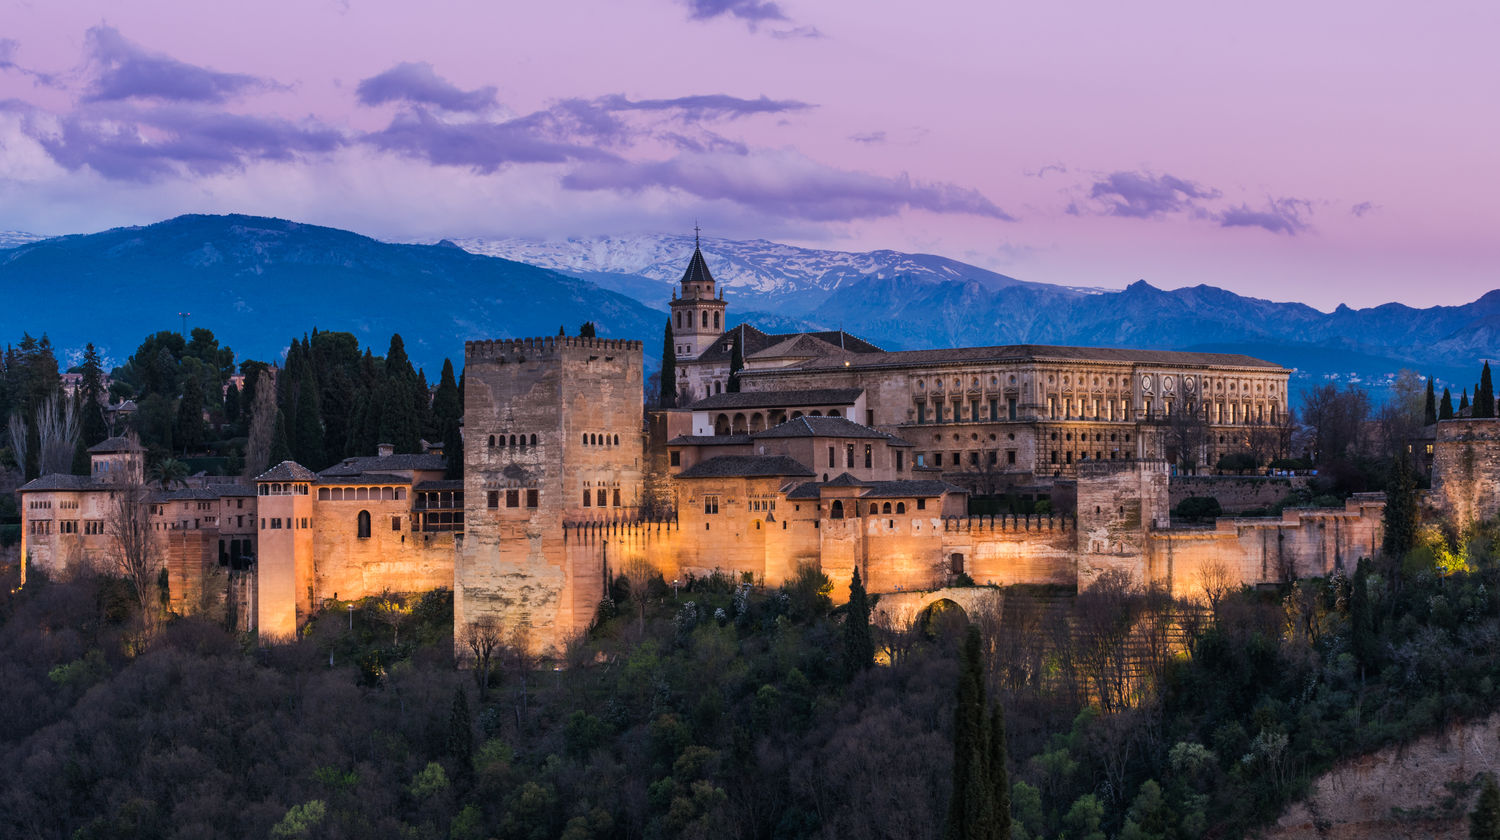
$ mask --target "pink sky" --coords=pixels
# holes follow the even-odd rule
[[[1155,3],[801,2],[797,0],[592,0],[544,4],[266,0],[232,11],[226,3],[81,1],[5,3],[0,30],[0,228],[55,234],[150,222],[185,212],[244,212],[294,218],[398,240],[451,236],[570,236],[688,230],[696,218],[713,234],[853,250],[883,248],[940,253],[1030,280],[1118,287],[1140,278],[1165,288],[1203,283],[1317,306],[1464,303],[1495,287],[1500,252],[1490,191],[1500,180],[1494,149],[1500,112],[1499,6],[1449,3],[1440,12],[1397,3]]]

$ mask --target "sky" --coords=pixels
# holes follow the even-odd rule
[[[556,0],[552,3],[266,0],[245,4],[175,0],[0,0],[0,228],[52,235],[152,222],[187,212],[262,214],[339,227],[397,242],[480,236],[566,237],[691,231],[844,250],[891,249],[942,254],[1029,281],[1118,288],[1141,278],[1163,289],[1204,284],[1318,307],[1465,303],[1500,285],[1494,190],[1499,181],[1500,4],[1349,2],[894,2],[886,0]]]

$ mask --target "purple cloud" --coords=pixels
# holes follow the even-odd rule
[[[633,162],[616,159],[583,164],[562,179],[564,188],[585,191],[599,190],[630,193],[656,188],[679,191],[706,199],[731,201],[765,213],[816,221],[837,221],[889,217],[908,209],[975,215],[1010,221],[1015,219],[977,191],[946,183],[922,184],[904,175],[891,178],[827,167],[795,154],[767,153],[746,157],[718,155],[682,155],[665,161]]]
[[[1308,229],[1308,224],[1301,219],[1302,213],[1311,213],[1311,203],[1303,200],[1290,198],[1270,199],[1265,210],[1253,210],[1244,204],[1224,211],[1216,216],[1222,227],[1259,227],[1271,232],[1295,235]]]
[[[756,99],[746,99],[723,94],[706,94],[680,97],[669,99],[629,100],[622,95],[609,95],[593,100],[598,106],[609,111],[677,111],[685,119],[696,121],[710,119],[733,119],[758,114],[783,113],[814,108],[811,104],[795,100],[773,100],[763,95]]]
[[[186,63],[162,54],[149,53],[126,39],[113,27],[101,24],[87,32],[87,52],[99,71],[84,101],[105,102],[142,98],[181,102],[222,103],[242,93],[276,87],[275,83],[250,75],[218,72]]]
[[[397,115],[386,129],[364,136],[364,141],[380,149],[423,159],[433,164],[470,167],[479,172],[491,173],[508,164],[523,163],[563,163],[573,161],[611,159],[611,155],[592,146],[549,137],[548,127],[543,119],[530,117],[504,122],[443,122],[420,108]]]
[[[878,130],[864,133],[856,133],[848,138],[853,141],[864,144],[881,144],[886,142],[887,136],[886,132]]]
[[[487,86],[468,91],[462,90],[437,74],[430,63],[422,62],[402,62],[381,73],[361,81],[355,92],[360,103],[369,106],[399,101],[432,106],[455,112],[476,112],[485,110],[495,105],[496,86]]]
[[[1204,187],[1187,180],[1164,174],[1159,176],[1146,172],[1117,171],[1094,183],[1091,187],[1089,197],[1104,203],[1108,215],[1131,218],[1155,218],[1174,212],[1196,209],[1195,204],[1197,200],[1218,198],[1220,194],[1218,190]]]
[[[1350,212],[1357,217],[1361,218],[1378,208],[1372,202],[1366,201],[1351,206]]]
[[[788,19],[777,4],[768,0],[685,0],[690,11],[689,18],[695,20],[706,20],[726,15],[752,22]]]
[[[56,131],[34,131],[33,136],[55,161],[72,171],[85,166],[112,180],[149,182],[179,174],[183,170],[202,175],[237,169],[254,160],[288,161],[306,153],[325,153],[340,147],[346,141],[338,132],[318,124],[298,125],[284,120],[208,111],[180,105],[143,110],[113,107],[76,112],[59,118]]]

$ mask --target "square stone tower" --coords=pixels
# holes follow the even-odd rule
[[[586,628],[604,591],[603,568],[574,568],[568,557],[564,523],[632,521],[641,502],[644,462],[642,342],[594,338],[547,337],[466,343],[465,354],[465,531],[455,568],[455,642],[462,654],[464,627],[484,616],[494,617],[507,639],[520,628],[536,652],[556,651],[571,634]]]
[[[1156,576],[1150,566],[1150,554],[1147,539],[1149,532],[1170,527],[1169,464],[1158,460],[1131,460],[1127,461],[1089,461],[1078,464],[1077,527],[1078,587],[1085,590],[1104,571],[1121,570],[1129,572],[1138,584],[1149,584]]]

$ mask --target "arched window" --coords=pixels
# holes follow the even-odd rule
[[[755,520],[754,526],[757,531],[761,530],[762,524],[761,520]]]
[[[701,312],[701,325],[704,329],[708,327],[708,312],[705,310]]]
[[[537,436],[534,434],[530,434],[530,447],[537,447]]]
[[[890,502],[885,502],[882,506],[882,513],[886,514],[890,514],[892,511],[892,506]]]
[[[494,448],[496,444],[495,436],[491,434],[488,438],[488,445],[490,448]]]
[[[679,311],[676,315],[676,326],[679,330],[682,326],[682,313]]]
[[[841,500],[834,500],[831,505],[830,510],[830,519],[844,519],[844,508]]]
[[[617,433],[613,438],[613,444],[617,446],[619,445],[619,437]]]
[[[362,510],[358,513],[357,520],[357,536],[361,539],[368,539],[371,534],[371,517],[368,511]]]
[[[715,329],[720,329],[720,314],[716,311],[713,316],[713,325]]]
[[[587,445],[589,441],[586,433],[582,435],[582,444]]]
[[[896,502],[895,514],[903,514],[907,511],[904,502]]]
[[[515,448],[517,445],[517,440],[515,435],[511,435],[509,443],[511,448]]]

